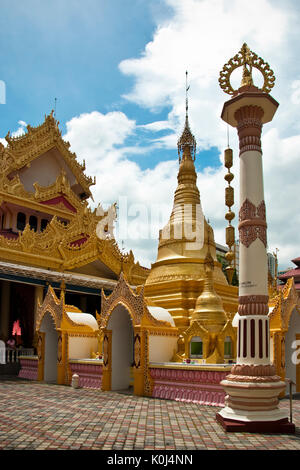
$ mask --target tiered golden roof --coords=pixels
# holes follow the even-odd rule
[[[54,118],[53,111],[47,116],[45,116],[45,120],[41,125],[34,127],[27,125],[27,133],[17,137],[11,137],[9,131],[5,138],[8,144],[7,148],[0,144],[0,168],[1,178],[6,177],[15,171],[20,169],[31,163],[35,159],[52,148],[56,147],[86,193],[85,199],[91,196],[90,186],[95,184],[96,180],[89,177],[84,174],[85,167],[85,163],[81,164],[77,161],[76,154],[70,151],[70,143],[63,140],[58,126],[59,122]]]
[[[147,269],[140,266],[135,260],[132,251],[124,255],[113,237],[102,239],[97,236],[96,229],[99,222],[108,215],[106,210],[101,216],[97,215],[97,211],[89,208],[86,199],[91,196],[90,187],[96,181],[84,174],[85,165],[78,163],[75,153],[69,151],[70,144],[62,139],[58,124],[52,112],[39,127],[34,128],[27,125],[27,133],[19,137],[10,137],[10,133],[6,136],[7,148],[0,144],[0,203],[2,207],[11,205],[19,210],[23,208],[29,212],[49,215],[50,221],[45,230],[40,232],[33,229],[27,224],[24,230],[9,236],[2,231],[0,235],[0,255],[2,260],[55,270],[60,272],[77,269],[99,260],[111,270],[113,276],[116,280],[122,269],[126,275],[129,282],[136,285],[144,282],[148,273]],[[33,185],[33,191],[26,189],[19,176],[24,168],[30,170],[30,166],[34,160],[51,150],[55,150],[65,163],[55,181],[47,187],[43,186],[36,181]],[[73,190],[66,174],[66,169],[72,173],[83,192]]]

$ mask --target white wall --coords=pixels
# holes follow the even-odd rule
[[[97,347],[98,345],[97,338],[87,337],[78,337],[69,336],[69,359],[86,359],[91,357],[91,351],[97,352]]]
[[[177,342],[178,338],[173,336],[169,336],[149,335],[149,362],[168,362],[172,359],[175,349],[177,352]]]
[[[0,364],[5,364],[6,362],[6,347],[4,341],[0,340]]]
[[[292,344],[296,339],[296,334],[300,334],[300,315],[295,308],[290,318],[289,327],[285,340],[285,349],[286,371],[286,378],[290,378],[296,384],[296,364],[293,363],[292,358],[293,353],[297,350],[292,348]],[[285,390],[289,393],[289,387]],[[293,392],[295,392],[295,387],[293,387]]]
[[[27,191],[34,191],[33,183],[38,182],[42,186],[48,186],[53,183],[54,183],[57,177],[61,170],[61,166],[51,153],[52,152],[48,152],[41,157],[39,157],[32,162],[29,168],[24,169],[20,174],[20,179],[24,186]]]
[[[112,331],[112,377],[111,390],[120,390],[129,388],[130,378],[130,368],[133,361],[133,327],[131,318],[125,307],[118,305],[111,314],[107,328]]]
[[[55,328],[55,324],[50,314],[46,313],[42,321],[40,329],[41,332],[45,332],[45,353],[44,376],[44,381],[49,382],[57,382],[57,359],[58,337],[57,332]]]

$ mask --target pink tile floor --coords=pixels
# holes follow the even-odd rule
[[[76,449],[109,450],[139,450],[143,449],[186,450],[225,449],[236,450],[300,450],[300,399],[295,399],[293,403],[293,420],[297,427],[295,435],[235,433],[226,433],[215,420],[215,415],[219,408],[150,398],[132,396],[114,392],[104,392],[86,389],[75,390],[70,387],[34,382],[16,378],[1,377],[0,382],[0,450],[34,449],[39,450],[63,449],[68,450]],[[280,406],[289,410],[289,400],[283,399]]]

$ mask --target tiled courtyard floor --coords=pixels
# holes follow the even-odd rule
[[[94,390],[82,389],[75,390],[70,387],[0,377],[0,450],[42,449],[58,449],[127,450],[155,449],[174,450],[227,449],[250,450],[300,450],[300,400],[294,400],[293,405],[294,421],[297,427],[295,435],[235,433],[225,433],[214,418],[218,408],[185,403],[125,395],[117,392],[102,392]],[[281,400],[281,407],[289,409],[289,400]]]

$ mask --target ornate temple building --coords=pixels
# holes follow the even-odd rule
[[[300,337],[299,300],[292,278],[278,292],[275,278],[268,278],[266,243],[266,226],[263,194],[260,135],[263,122],[255,122],[253,138],[249,119],[239,112],[240,125],[241,161],[246,160],[242,171],[254,180],[253,189],[247,180],[241,191],[251,190],[252,194],[241,193],[244,204],[240,211],[240,287],[232,286],[234,233],[232,222],[233,189],[231,185],[232,149],[225,150],[226,181],[225,202],[229,209],[225,216],[229,224],[226,230],[226,242],[229,248],[225,255],[229,265],[224,272],[217,256],[213,229],[203,215],[195,166],[196,142],[189,125],[187,99],[184,130],[178,141],[179,168],[172,212],[166,225],[159,232],[157,257],[150,270],[138,265],[132,253],[123,255],[106,225],[107,212],[92,211],[86,202],[91,195],[90,187],[96,182],[84,174],[85,166],[78,163],[76,155],[69,150],[70,145],[63,140],[56,119],[50,114],[42,125],[35,128],[28,126],[26,135],[14,138],[6,135],[7,147],[0,146],[1,177],[0,182],[1,204],[0,256],[1,310],[0,325],[1,339],[7,340],[13,333],[22,339],[23,346],[36,346],[33,356],[20,356],[21,366],[20,377],[105,390],[124,390],[131,386],[135,394],[220,406],[225,405],[226,386],[232,395],[226,405],[225,415],[219,419],[229,426],[232,419],[244,423],[249,406],[256,406],[257,380],[267,384],[267,392],[273,400],[270,410],[277,410],[277,394],[284,393],[285,377],[292,378],[300,392],[300,366],[295,361],[294,346]],[[231,109],[230,120],[235,116],[237,103],[246,102],[247,111],[258,98],[266,106],[266,119],[271,120],[276,109],[274,102],[265,92],[244,84],[226,105]],[[246,74],[253,53],[244,45],[238,56]],[[240,380],[245,384],[242,404],[236,396]],[[256,143],[254,150],[247,147],[248,134],[242,132],[244,127]],[[99,226],[105,232],[108,236],[99,237]],[[270,103],[274,107],[273,114],[267,113]],[[262,409],[263,420],[270,411]],[[255,168],[244,170],[254,162]]]
[[[288,270],[284,273],[278,276],[278,280],[282,282],[279,286],[280,289],[282,287],[281,286],[286,284],[289,279],[293,278],[294,280],[294,285],[297,292],[300,297],[300,257],[297,257],[292,260],[296,267],[292,269]]]
[[[97,226],[105,219],[106,213],[98,217],[96,210],[91,210],[87,202],[88,198],[92,197],[91,187],[96,181],[84,174],[85,165],[78,162],[75,154],[70,151],[70,144],[63,140],[57,123],[52,112],[39,127],[27,126],[27,132],[19,137],[6,136],[7,147],[0,144],[0,290],[1,299],[0,338],[6,341],[12,336],[14,326],[18,324],[18,335],[24,347],[31,347],[34,343],[34,335],[38,303],[43,301],[49,284],[56,290],[64,283],[66,302],[93,314],[101,310],[100,295],[102,288],[107,293],[112,292],[122,269],[131,285],[141,284],[145,281],[148,271],[135,262],[132,252],[123,255],[114,239],[107,237],[99,238],[96,233]]]
[[[191,133],[187,114],[185,126],[178,144],[180,164],[172,214],[167,225],[160,233],[157,259],[149,271],[124,258],[123,268],[118,264],[121,275],[114,270],[112,260],[106,264],[106,278],[94,275],[94,282],[103,282],[101,298],[96,316],[97,326],[89,314],[84,314],[81,305],[70,305],[66,275],[66,271],[59,275],[65,284],[57,285],[62,289],[56,291],[50,286],[43,300],[37,299],[36,317],[37,355],[33,357],[21,357],[21,377],[42,380],[55,380],[62,384],[70,384],[72,377],[78,375],[80,385],[109,390],[125,389],[132,385],[135,394],[152,396],[217,405],[224,404],[224,393],[220,385],[236,355],[236,330],[230,322],[237,310],[237,288],[229,284],[222,270],[221,263],[217,261],[213,230],[203,216],[194,163],[194,156],[196,143]],[[119,252],[113,240],[100,240],[101,246],[97,259],[104,264],[103,251],[108,256]],[[94,226],[86,237],[86,227],[80,228],[76,234],[80,242],[72,249],[75,255],[93,237],[92,230],[96,231]],[[86,277],[89,266],[87,261],[83,268]],[[108,280],[109,267],[113,273]],[[61,222],[54,221],[60,228]],[[81,273],[77,267],[76,275]]]

